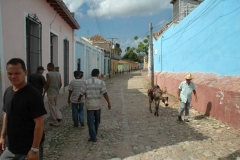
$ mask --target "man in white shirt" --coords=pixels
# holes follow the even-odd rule
[[[72,105],[72,118],[74,123],[74,127],[79,127],[79,121],[82,127],[84,126],[84,104],[85,98],[82,98],[80,102],[78,100],[80,92],[81,87],[84,85],[85,81],[83,79],[82,81],[83,73],[84,72],[79,71],[74,71],[74,75],[75,79],[70,82],[69,86],[68,103]]]
[[[81,87],[79,99],[80,101],[84,94],[86,94],[86,101],[85,103],[87,111],[87,121],[89,132],[90,139],[88,141],[96,142],[97,141],[97,137],[98,127],[100,123],[101,109],[101,99],[102,95],[103,95],[108,104],[108,108],[110,111],[111,107],[111,106],[104,81],[98,79],[99,73],[100,73],[98,69],[93,69],[91,74],[92,76],[91,78],[85,81],[85,85],[83,85],[82,89]]]
[[[191,80],[192,80],[192,75],[189,73],[188,73],[185,78],[186,80],[180,83],[178,93],[178,98],[180,101],[180,107],[178,117],[178,121],[182,121],[182,119],[181,117],[185,109],[185,115],[184,120],[185,122],[189,122],[188,118],[189,116],[190,102],[191,104],[192,98],[192,93],[194,93],[196,103],[198,101],[197,96],[195,85]]]

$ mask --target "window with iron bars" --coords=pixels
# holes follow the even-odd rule
[[[42,65],[42,25],[36,14],[32,15],[28,15],[26,18],[26,42],[27,68],[29,73],[28,75],[32,74],[30,73],[35,73],[37,69],[37,67]]]

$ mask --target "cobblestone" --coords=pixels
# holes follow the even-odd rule
[[[222,159],[233,160],[240,159],[240,132],[217,120],[205,116],[193,109],[190,110],[190,123],[176,122],[179,103],[174,96],[170,96],[169,107],[164,107],[162,103],[159,110],[160,116],[156,118],[153,114],[149,113],[148,106],[147,90],[150,84],[146,79],[146,73],[137,71],[130,74],[125,74],[117,75],[106,81],[109,96],[112,103],[112,110],[107,110],[107,103],[103,100],[102,113],[97,142],[88,142],[88,130],[85,119],[85,127],[74,128],[71,116],[71,107],[62,102],[67,102],[67,94],[60,95],[60,105],[62,105],[63,120],[60,126],[53,128],[49,126],[49,120],[45,120],[45,129],[46,137],[44,149],[44,154],[45,160],[106,160],[104,159],[117,160],[123,159],[130,160],[159,160],[163,159],[176,160],[187,160]]]

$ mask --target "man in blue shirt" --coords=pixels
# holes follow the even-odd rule
[[[190,102],[191,104],[192,98],[192,91],[194,94],[196,103],[198,101],[197,96],[196,89],[194,83],[190,80],[192,80],[192,75],[189,73],[188,73],[185,78],[186,80],[180,83],[178,93],[178,98],[180,101],[180,107],[178,117],[178,121],[182,121],[182,119],[181,117],[185,109],[185,115],[184,120],[185,122],[189,122],[188,118],[189,116]]]

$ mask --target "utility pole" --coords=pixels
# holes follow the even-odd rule
[[[106,39],[111,39],[112,40],[111,49],[110,58],[109,56],[110,60],[110,67],[109,78],[111,78],[111,75],[110,74],[112,69],[111,66],[111,59],[112,55],[113,41],[114,39],[118,39],[116,38],[108,38]]]
[[[150,67],[151,81],[151,85],[153,88],[154,84],[154,68],[153,53],[153,47],[152,36],[152,32],[153,26],[152,28],[152,23],[149,24],[150,34],[149,39],[150,51],[149,49],[150,53],[149,52],[150,56],[150,60],[149,58]]]

